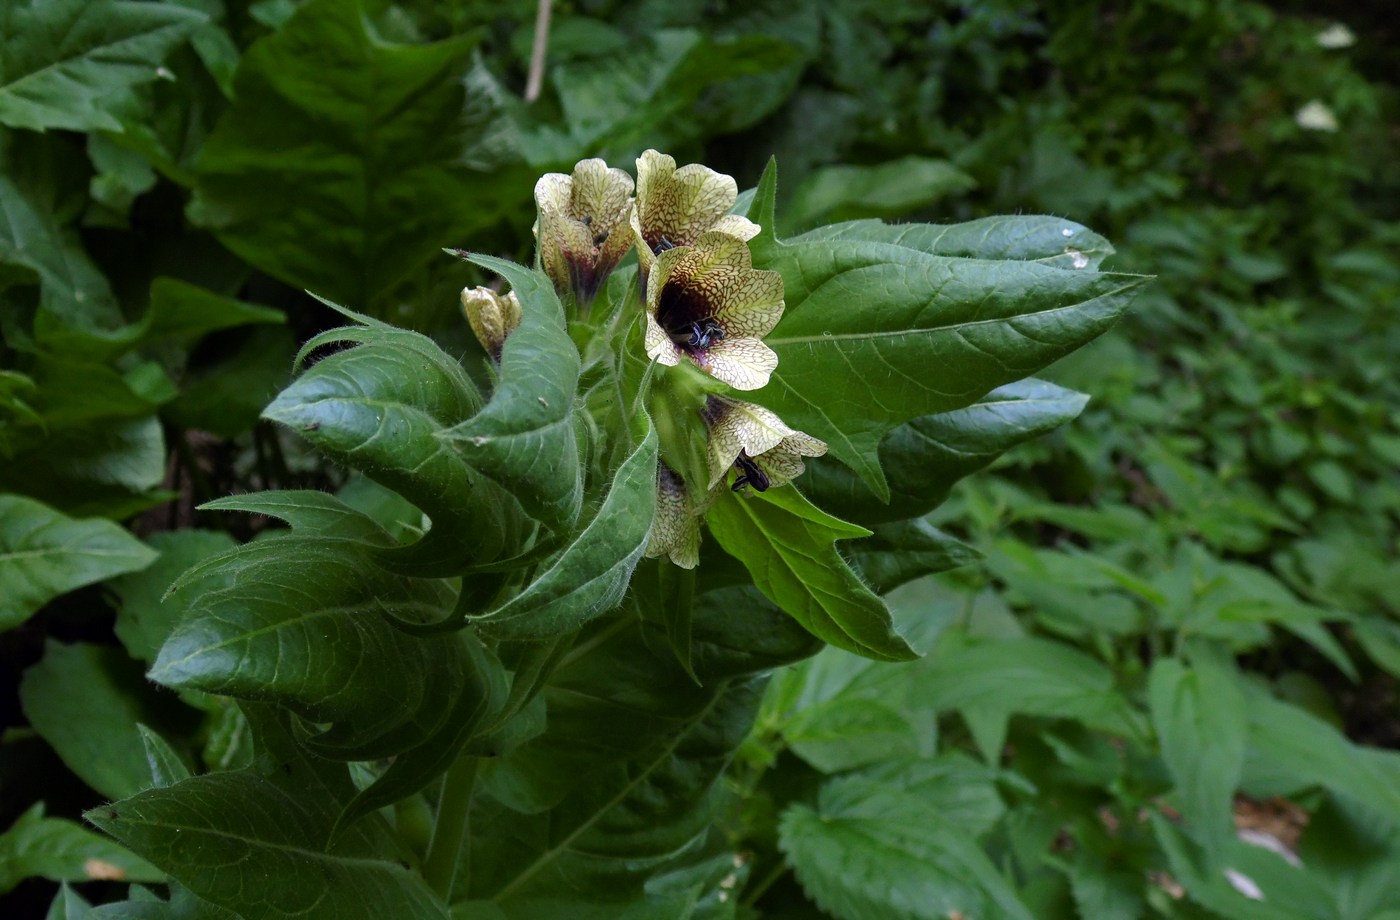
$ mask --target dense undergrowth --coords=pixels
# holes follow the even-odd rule
[[[404,539],[422,522],[404,501],[261,416],[290,380],[299,345],[344,320],[303,290],[431,338],[488,389],[493,367],[458,312],[458,290],[494,276],[440,254],[442,245],[531,262],[534,178],[596,155],[618,166],[652,146],[754,183],[776,155],[778,238],[846,219],[955,223],[997,214],[1048,214],[1092,228],[1115,245],[1055,255],[1155,277],[1118,326],[1016,389],[900,428],[880,449],[896,503],[887,506],[831,456],[811,461],[797,488],[829,512],[877,533],[839,544],[923,658],[891,665],[832,648],[777,671],[689,846],[626,877],[648,888],[623,914],[603,898],[625,874],[558,887],[549,908],[463,900],[452,915],[681,917],[1390,918],[1400,916],[1399,593],[1394,576],[1400,509],[1400,323],[1400,88],[1386,3],[1331,9],[1194,0],[958,4],[577,2],[554,7],[543,95],[525,103],[535,3],[72,2],[7,4],[0,19],[0,535],[0,650],[6,730],[0,751],[0,912],[7,916],[237,917],[79,821],[84,810],[195,774],[239,768],[298,737],[266,707],[185,689],[178,696],[144,679],[181,612],[159,598],[180,572],[277,526],[209,501],[258,490],[326,490]],[[733,598],[734,566],[706,558],[699,569],[698,624]],[[392,810],[400,836],[425,838],[435,790]],[[752,669],[809,655],[801,635],[753,652]],[[42,572],[24,559],[37,540],[81,550]],[[630,596],[668,589],[664,569],[644,562]],[[500,800],[559,808],[523,779],[510,796]],[[480,871],[504,873],[530,828]],[[988,466],[943,497],[924,480],[951,481]]]

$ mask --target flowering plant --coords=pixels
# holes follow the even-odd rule
[[[881,593],[970,556],[965,546],[919,521],[955,481],[1015,444],[1072,418],[1083,402],[1050,385],[1022,379],[1102,333],[1123,311],[1141,278],[1096,271],[1109,245],[1083,227],[1050,217],[992,218],[949,227],[854,221],[779,240],[775,226],[776,166],[744,196],[730,177],[647,150],[631,175],[595,159],[538,180],[535,267],[453,250],[501,279],[497,286],[464,290],[461,307],[484,352],[476,374],[424,336],[336,305],[352,324],[311,338],[296,359],[299,375],[263,412],[399,503],[372,507],[318,491],[266,492],[220,499],[207,507],[277,517],[291,527],[201,561],[174,583],[169,599],[183,614],[161,645],[149,676],[175,692],[237,700],[230,717],[254,749],[235,769],[194,775],[153,740],[154,787],[89,813],[91,821],[171,877],[176,901],[247,917],[463,917],[722,916],[746,878],[745,858],[718,828],[727,795],[720,779],[751,726],[768,673],[828,645],[884,662],[914,658]],[[907,448],[911,424],[942,417],[967,440]]]

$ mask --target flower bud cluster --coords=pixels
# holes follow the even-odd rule
[[[671,391],[671,398],[653,400],[651,408],[684,417],[659,419],[663,458],[685,456],[686,431],[703,425],[706,456],[680,471],[662,459],[657,472],[657,512],[645,554],[668,557],[675,565],[691,569],[699,563],[699,523],[705,509],[728,489],[762,491],[788,483],[803,472],[803,458],[824,455],[826,443],[790,427],[767,408],[723,394],[722,390],[755,391],[767,385],[778,364],[778,355],[763,341],[784,315],[784,286],[779,272],[754,269],[749,243],[762,229],[747,218],[730,213],[738,199],[735,179],[697,163],[678,167],[674,158],[649,149],[636,160],[636,179],[598,159],[582,160],[570,174],[548,173],[536,183],[538,262],[562,300],[584,318],[609,276],[634,247],[638,262],[638,289],[645,325],[643,343],[647,356],[660,366],[679,369],[672,379],[663,374],[655,385]],[[493,356],[519,319],[519,302],[479,289],[463,292],[463,306],[475,332]],[[696,394],[693,377],[683,366],[699,370],[711,380]]]

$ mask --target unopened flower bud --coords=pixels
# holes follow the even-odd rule
[[[519,325],[522,314],[521,306],[515,293],[511,291],[502,295],[486,287],[464,288],[461,294],[462,309],[475,335],[490,355],[499,362],[506,337]]]

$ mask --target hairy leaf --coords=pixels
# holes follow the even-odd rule
[[[655,511],[656,493],[657,437],[649,418],[643,413],[637,417],[642,428],[635,447],[618,468],[599,512],[565,549],[548,562],[543,572],[515,597],[487,613],[471,618],[487,634],[513,639],[543,639],[573,631],[616,606],[622,599],[631,575],[645,547]]]
[[[706,523],[721,548],[744,564],[760,590],[813,634],[831,644],[870,658],[898,661],[917,657],[895,629],[886,606],[855,574],[834,547],[837,540],[869,535],[868,531],[825,514],[791,488],[779,488],[751,497],[726,494],[710,509]]]
[[[927,513],[946,499],[955,481],[983,468],[1012,447],[1035,438],[1077,417],[1088,400],[1086,396],[1043,381],[1028,379],[1001,386],[966,408],[920,417],[895,428],[880,442],[879,459],[890,490],[890,503],[881,505],[857,476],[839,464],[823,459],[811,464],[801,483],[813,500],[833,513],[866,525],[911,518]]]
[[[527,511],[552,527],[567,527],[575,522],[581,508],[583,487],[573,412],[580,370],[580,358],[566,330],[563,309],[547,276],[502,260],[476,255],[470,260],[505,277],[522,305],[521,324],[507,336],[502,353],[496,391],[488,404],[473,417],[442,432],[473,467],[490,476],[518,498]]]

